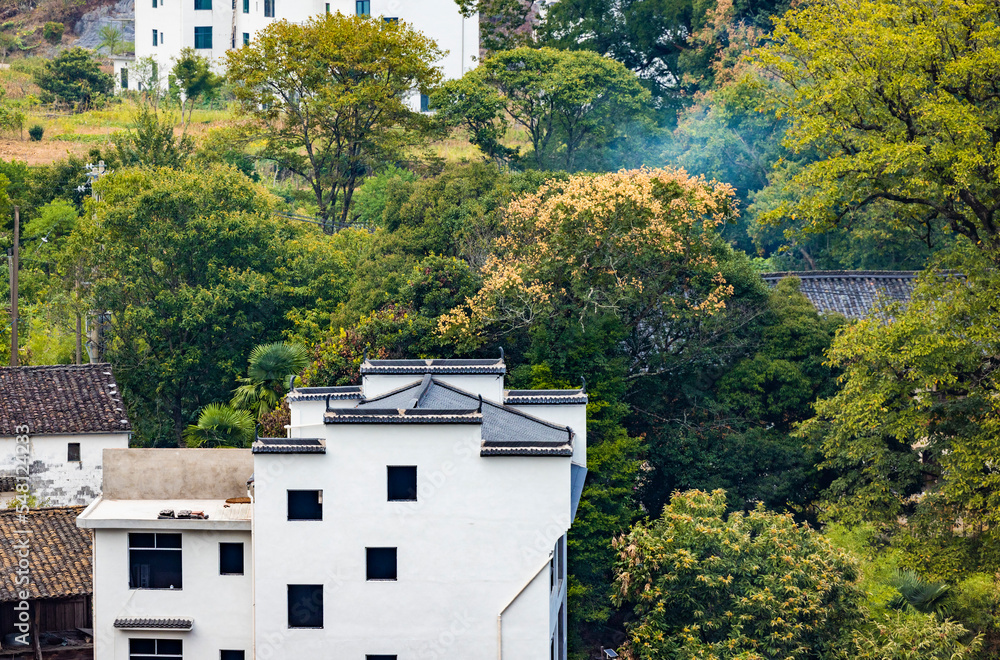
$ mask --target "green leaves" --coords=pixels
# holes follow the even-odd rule
[[[248,447],[253,440],[254,436],[254,421],[249,412],[232,408],[224,404],[210,404],[204,407],[199,417],[197,424],[189,425],[183,434],[188,447]]]
[[[775,24],[773,44],[756,52],[758,62],[784,83],[783,93],[775,96],[791,125],[785,144],[794,151],[815,150],[820,157],[793,177],[790,184],[802,191],[767,214],[773,223],[798,216],[807,219],[815,232],[846,222],[856,210],[875,204],[905,213],[908,206],[918,210],[917,217],[905,216],[912,227],[939,217],[954,230],[991,249],[1000,246],[1000,234],[993,218],[1000,196],[996,172],[1000,164],[1000,101],[994,92],[1000,79],[1000,7],[990,0],[822,0],[791,12]]]
[[[101,72],[98,64],[89,51],[79,47],[64,50],[55,58],[46,62],[44,68],[35,75],[35,81],[45,94],[59,102],[79,106],[82,110],[89,105],[93,97],[98,94],[109,95],[114,89],[112,75]]]

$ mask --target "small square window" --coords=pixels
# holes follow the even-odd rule
[[[322,520],[322,490],[288,490],[288,520]]]
[[[213,47],[212,42],[212,26],[200,26],[198,27],[194,27],[194,49],[210,49]]]
[[[367,580],[386,580],[393,581],[397,580],[397,548],[366,548],[367,560]]]
[[[220,660],[245,660],[246,655],[244,650],[222,650],[220,653]]]
[[[77,462],[81,461],[81,445],[77,442],[68,443],[68,456],[67,460],[71,462]],[[127,77],[123,76],[123,80],[127,83]]]
[[[370,0],[356,0],[356,14],[359,16],[370,16]]]
[[[194,10],[212,10],[212,0],[194,0]]]
[[[148,660],[169,658],[182,659],[183,641],[176,639],[129,639],[129,660]]]
[[[288,628],[323,628],[323,585],[288,585]]]
[[[244,543],[236,543],[220,542],[220,575],[244,575]]]
[[[417,470],[416,466],[387,466],[388,488],[388,501],[417,501]]]
[[[129,561],[129,589],[182,589],[182,567],[181,534],[171,533],[128,533]]]

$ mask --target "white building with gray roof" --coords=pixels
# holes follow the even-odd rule
[[[575,515],[586,472],[586,394],[583,390],[505,391],[506,364],[501,360],[364,360],[361,386],[293,389],[289,396],[291,421],[286,438],[258,438],[252,446],[251,504],[244,510],[250,530],[213,529],[236,515],[219,502],[151,499],[145,504],[99,501],[80,517],[80,524],[97,528],[95,598],[100,607],[94,627],[114,644],[98,642],[96,659],[154,659],[160,645],[172,654],[161,657],[293,659],[331,657],[347,660],[412,660],[432,658],[547,660],[566,657],[566,534]],[[136,561],[149,563],[147,585],[158,584],[156,562],[128,539],[154,527],[176,534],[162,554],[180,551],[167,571],[184,586],[171,589],[128,582]],[[252,595],[240,580],[219,580],[223,549],[207,551],[204,532],[228,532],[246,534],[245,554]],[[229,625],[247,639],[243,646],[220,627],[215,610],[219,597],[231,603],[230,614],[248,617],[244,623]],[[207,519],[160,520],[152,509],[194,508],[210,512]],[[248,477],[249,465],[218,481],[232,485]],[[170,450],[207,458],[230,450]],[[102,544],[100,528],[119,531]],[[136,638],[143,653],[125,653]]]

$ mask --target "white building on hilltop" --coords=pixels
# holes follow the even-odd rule
[[[405,22],[432,39],[447,53],[439,64],[446,79],[459,78],[474,66],[479,54],[479,21],[477,15],[467,18],[461,16],[455,0],[422,0],[418,3],[405,3],[400,0],[332,0],[328,2],[316,0],[135,0],[135,55],[137,59],[151,57],[157,62],[160,74],[164,78],[183,48],[193,48],[199,53],[218,63],[227,50],[252,42],[258,32],[274,21],[284,19],[297,24],[322,13],[337,12],[347,15],[366,15]]]
[[[257,438],[249,465],[246,450],[124,450],[105,460],[105,495],[80,516],[78,525],[95,529],[96,660],[154,658],[413,660],[432,658],[547,660],[566,658],[566,533],[574,517],[586,473],[586,394],[582,391],[505,391],[503,360],[365,360],[362,386],[296,389],[290,393],[291,421],[288,438]],[[161,518],[162,510],[201,510],[208,518]],[[235,498],[248,477],[250,505]],[[240,575],[224,574],[238,555]]]

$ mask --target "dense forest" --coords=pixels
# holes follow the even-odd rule
[[[1000,500],[1000,412],[997,408],[1000,170],[1000,7],[989,0],[560,0],[542,8],[515,0],[467,0],[462,9],[483,14],[483,61],[459,80],[441,81],[437,46],[405,25],[332,14],[299,26],[277,22],[254,43],[229,53],[224,77],[191,52],[169,73],[169,93],[132,93],[132,125],[92,151],[107,172],[92,176],[76,156],[43,167],[0,161],[1,247],[12,245],[11,207],[21,210],[21,364],[46,364],[99,358],[112,363],[135,430],[135,446],[244,445],[256,424],[282,435],[289,375],[310,386],[356,383],[361,358],[506,356],[510,388],[588,387],[589,476],[569,541],[571,656],[582,659],[604,644],[631,658],[987,658],[1000,653],[1000,538],[993,535]],[[791,277],[769,288],[760,273],[814,269],[922,269],[913,299],[861,322],[817,313]],[[76,92],[64,80],[89,66],[80,52],[67,51],[37,73],[56,98]],[[233,121],[195,139],[187,132],[193,107],[222,99],[233,109]],[[474,156],[444,157],[428,147],[443,140],[468,142]],[[432,113],[413,112],[405,100],[416,89],[428,96]],[[0,340],[0,360],[9,361],[10,323]],[[86,84],[107,84],[93,68]]]

